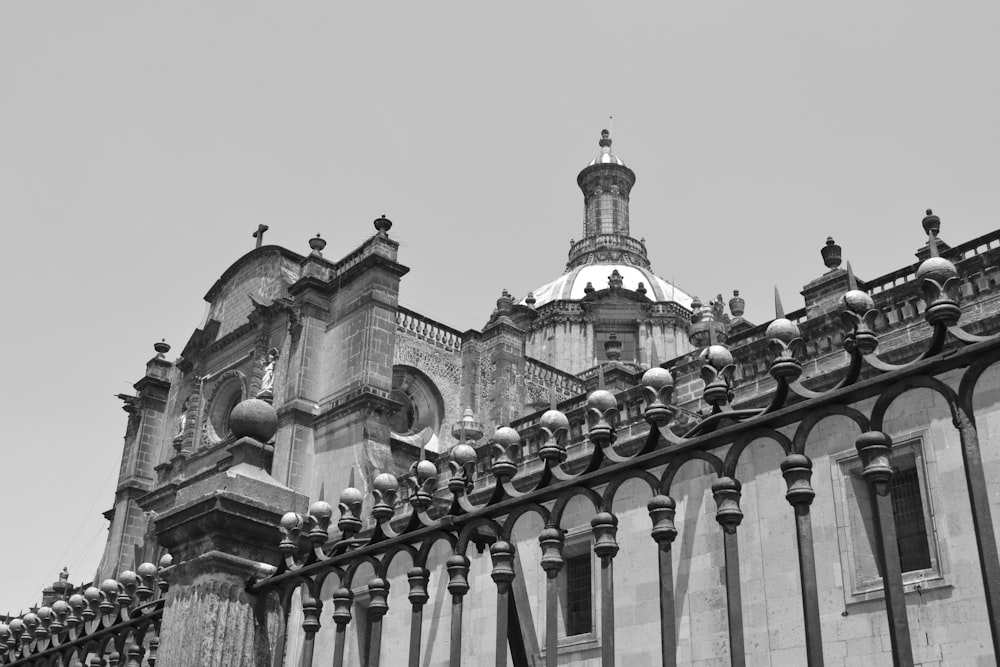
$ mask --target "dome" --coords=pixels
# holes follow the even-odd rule
[[[587,164],[590,166],[601,164],[613,164],[621,166],[625,166],[624,161],[616,155],[609,151],[607,152],[603,152]]]
[[[608,287],[609,276],[616,270],[622,278],[622,288],[635,291],[642,282],[646,290],[646,296],[655,302],[675,302],[690,310],[693,298],[667,281],[655,275],[649,269],[625,264],[601,264],[585,264],[572,269],[555,280],[533,290],[534,305],[536,309],[549,302],[560,300],[580,300],[584,298],[587,284],[591,283],[596,291]],[[525,303],[523,298],[520,303]]]

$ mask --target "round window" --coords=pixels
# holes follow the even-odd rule
[[[403,406],[389,419],[390,429],[398,435],[411,435],[430,427],[435,434],[440,428],[444,415],[444,405],[442,397],[433,382],[426,375],[415,368],[407,366],[396,366],[393,370],[393,387],[389,398]]]
[[[211,396],[205,422],[206,438],[210,444],[218,443],[229,435],[229,417],[233,409],[245,398],[245,388],[242,374],[234,371],[235,375],[223,376],[216,385]]]

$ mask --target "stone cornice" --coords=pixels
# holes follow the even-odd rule
[[[399,403],[390,399],[388,392],[368,385],[363,385],[340,396],[336,397],[329,403],[321,408],[322,412],[314,418],[314,426],[318,427],[342,417],[347,414],[359,412],[367,418],[372,416],[381,422],[402,407]]]
[[[483,329],[482,336],[482,341],[488,341],[499,336],[506,334],[511,336],[519,340],[523,338],[526,332],[505,318],[501,318],[489,324]]]
[[[302,398],[291,398],[276,408],[276,413],[279,419],[279,424],[290,423],[295,423],[303,425],[311,425],[317,414],[317,407],[315,401]]]
[[[299,505],[305,507],[304,497],[285,488],[280,503],[259,501],[254,491],[263,491],[267,483],[247,477],[242,484],[234,484],[235,490],[221,489],[161,513],[155,520],[156,532],[159,544],[169,549],[176,560],[181,562],[193,560],[208,551],[221,551],[227,554],[260,562],[274,561],[281,536],[277,525],[283,514]],[[262,494],[267,497],[273,494]]]

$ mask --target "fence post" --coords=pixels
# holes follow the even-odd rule
[[[734,667],[745,667],[745,648],[743,627],[737,527],[742,522],[743,514],[739,505],[741,494],[741,485],[738,480],[728,477],[720,477],[712,486],[712,492],[718,507],[716,517],[723,530],[730,647],[731,663]]]
[[[800,454],[789,454],[780,465],[787,487],[786,498],[794,509],[796,534],[804,617],[804,624],[808,666],[817,667],[823,664],[821,629],[816,576],[816,569],[812,536],[810,506],[816,494],[811,486],[812,462],[808,457]]]
[[[672,544],[677,535],[674,519],[676,512],[676,503],[671,497],[664,495],[656,495],[649,502],[647,508],[653,523],[651,533],[658,546],[658,567],[660,586],[661,661],[664,667],[676,667],[676,627],[672,564]]]

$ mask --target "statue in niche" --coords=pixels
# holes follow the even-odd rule
[[[257,394],[257,398],[264,400],[268,400],[273,398],[273,388],[275,363],[278,358],[278,349],[272,347],[268,352],[265,362],[263,375],[261,383],[261,387]]]
[[[176,451],[180,452],[183,447],[183,442],[185,435],[187,420],[187,401],[185,401],[181,412],[176,421],[176,426],[175,433],[172,439],[173,446]]]

